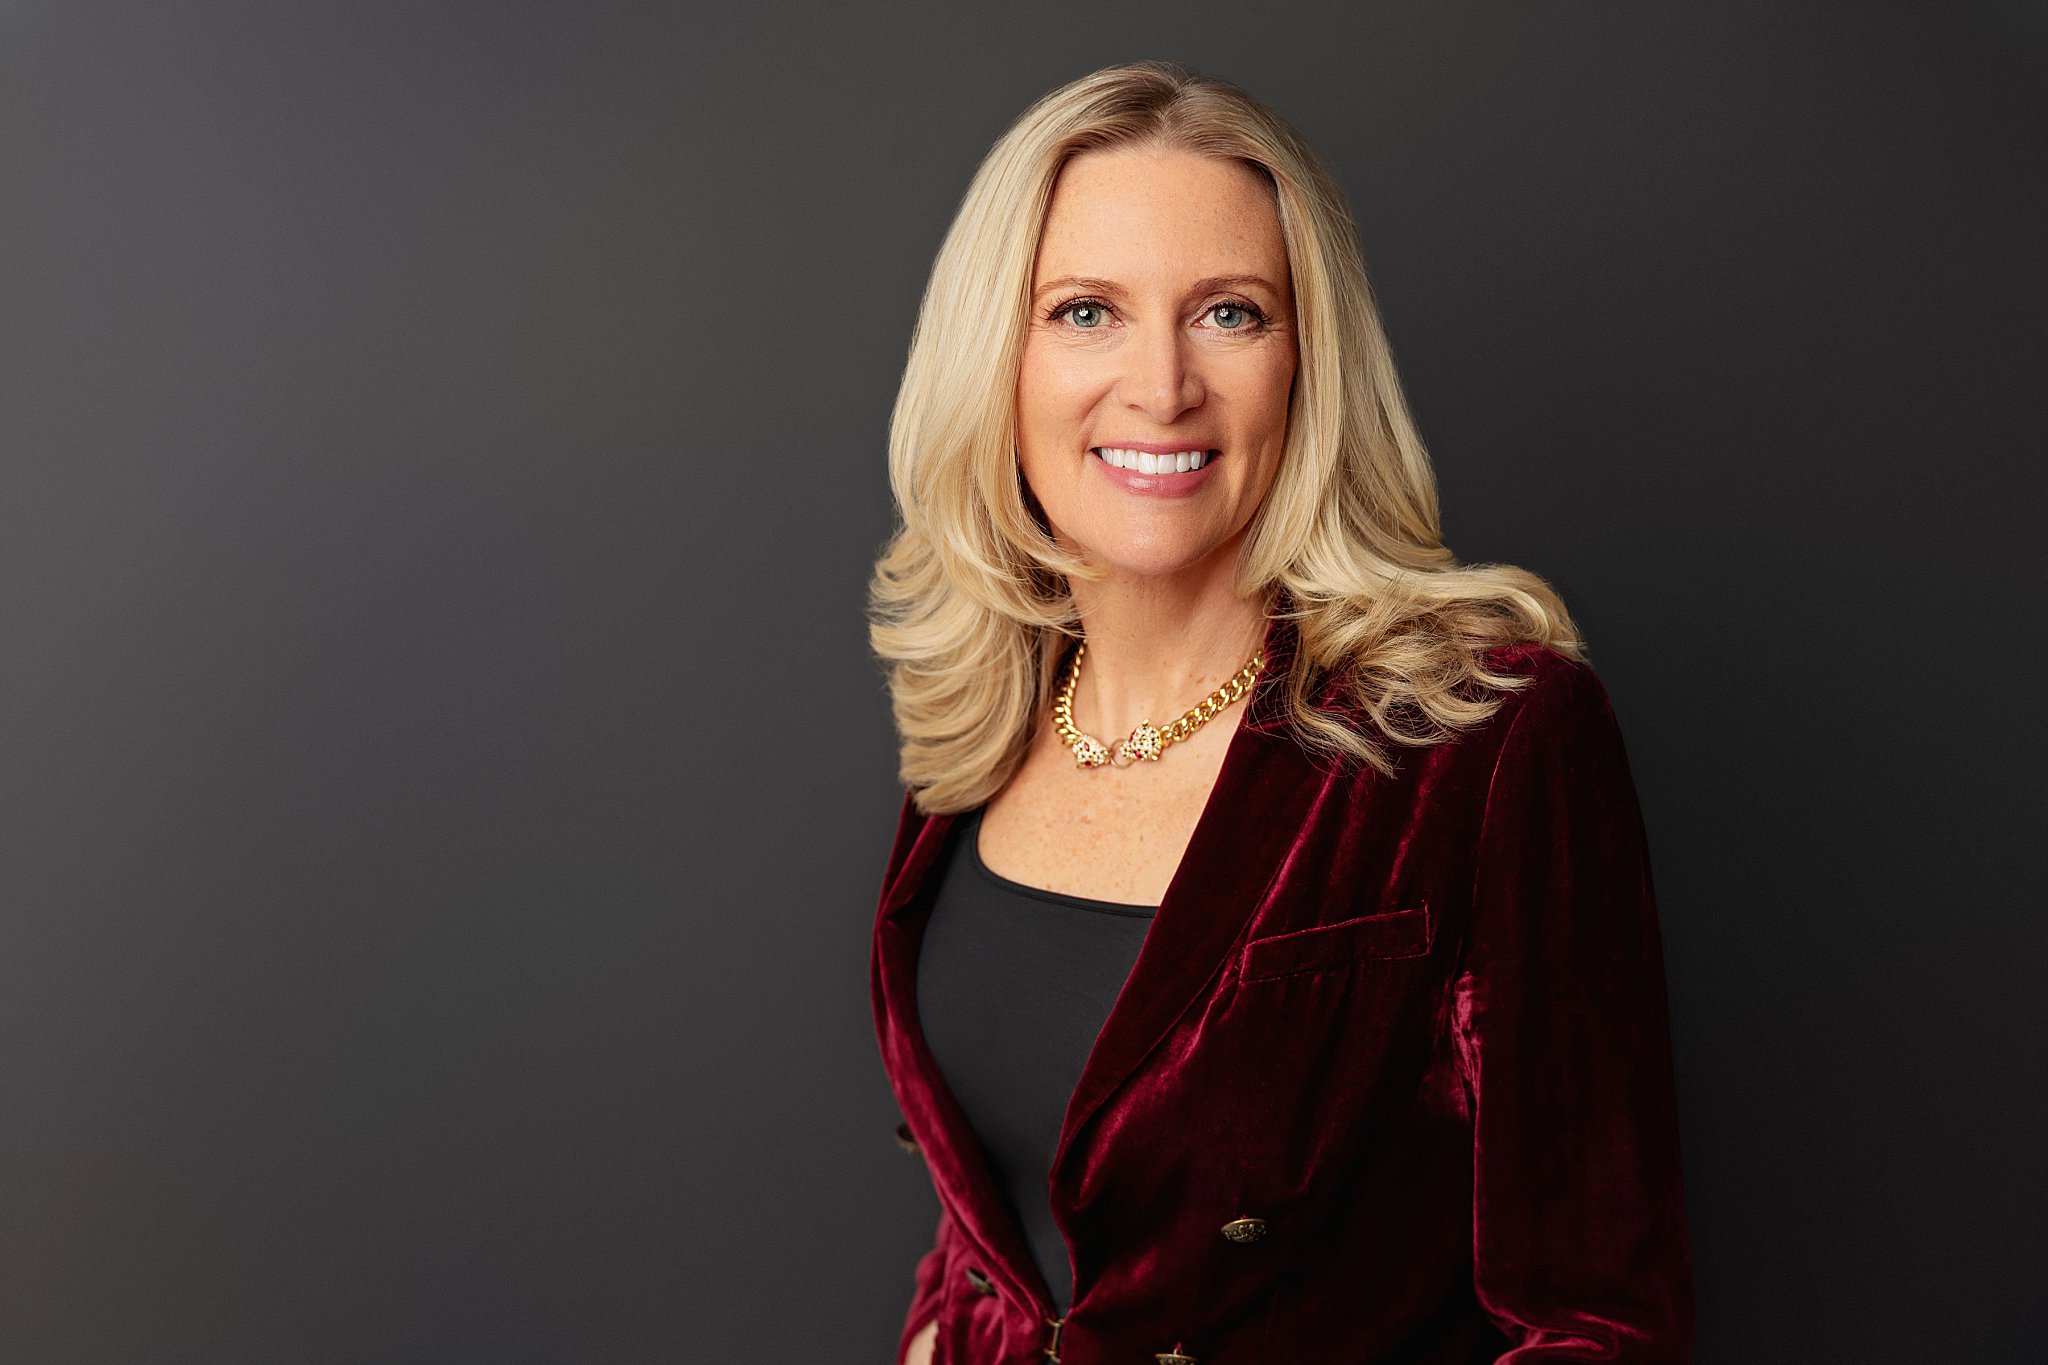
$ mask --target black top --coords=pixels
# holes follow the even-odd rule
[[[1072,1294],[1072,1266],[1049,1204],[1049,1172],[1067,1106],[1086,1059],[1141,948],[1157,907],[1101,901],[1031,887],[996,874],[981,861],[978,845],[981,807],[956,820],[937,872],[939,883],[917,962],[917,1008],[922,1030],[944,1078],[976,1132],[995,1178],[1063,1316]]]

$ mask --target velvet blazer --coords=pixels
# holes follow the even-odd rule
[[[1695,1317],[1664,970],[1645,833],[1621,735],[1605,689],[1591,668],[1536,644],[1496,648],[1488,662],[1531,679],[1483,723],[1436,747],[1392,747],[1397,775],[1312,757],[1285,723],[1276,694],[1295,636],[1278,618],[1267,625],[1267,657],[1187,847],[1066,1106],[1047,1191],[1072,1262],[1074,1294],[1063,1318],[918,1027],[914,971],[951,815],[920,815],[906,792],[873,926],[870,985],[881,1056],[902,1117],[897,1139],[924,1159],[940,1208],[933,1245],[919,1259],[896,1351],[935,1317],[935,1365],[1396,1365],[1690,1361]]]

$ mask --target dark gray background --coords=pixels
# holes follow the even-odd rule
[[[1169,56],[1241,82],[1299,123],[1347,185],[1461,557],[1525,563],[1561,586],[1622,715],[1653,844],[1668,951],[1706,1362],[2037,1361],[2048,1329],[2041,892],[2044,65],[2043,5],[1073,5],[703,8],[633,4],[11,4],[0,21],[0,1360],[28,1363],[886,1361],[936,1208],[919,1162],[902,1156],[869,1021],[867,935],[899,797],[883,685],[864,648],[864,576],[889,526],[883,436],[925,270],[978,158],[1037,94],[1112,60]]]

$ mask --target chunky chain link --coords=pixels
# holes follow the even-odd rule
[[[1087,640],[1079,641],[1070,659],[1052,711],[1058,736],[1075,752],[1078,767],[1096,767],[1107,763],[1122,768],[1137,760],[1157,761],[1167,745],[1183,740],[1246,692],[1253,684],[1266,662],[1263,650],[1255,653],[1239,672],[1182,715],[1164,727],[1153,727],[1145,717],[1127,738],[1119,740],[1113,750],[1077,727],[1072,719],[1072,701]]]

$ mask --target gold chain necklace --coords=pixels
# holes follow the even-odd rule
[[[1144,717],[1130,735],[1118,741],[1113,750],[1094,737],[1077,729],[1072,717],[1073,696],[1087,642],[1083,639],[1072,654],[1053,709],[1057,734],[1075,753],[1078,767],[1099,767],[1106,763],[1122,769],[1137,760],[1157,761],[1167,745],[1184,739],[1243,694],[1251,685],[1267,662],[1261,648],[1238,673],[1195,706],[1164,728],[1153,727]]]

